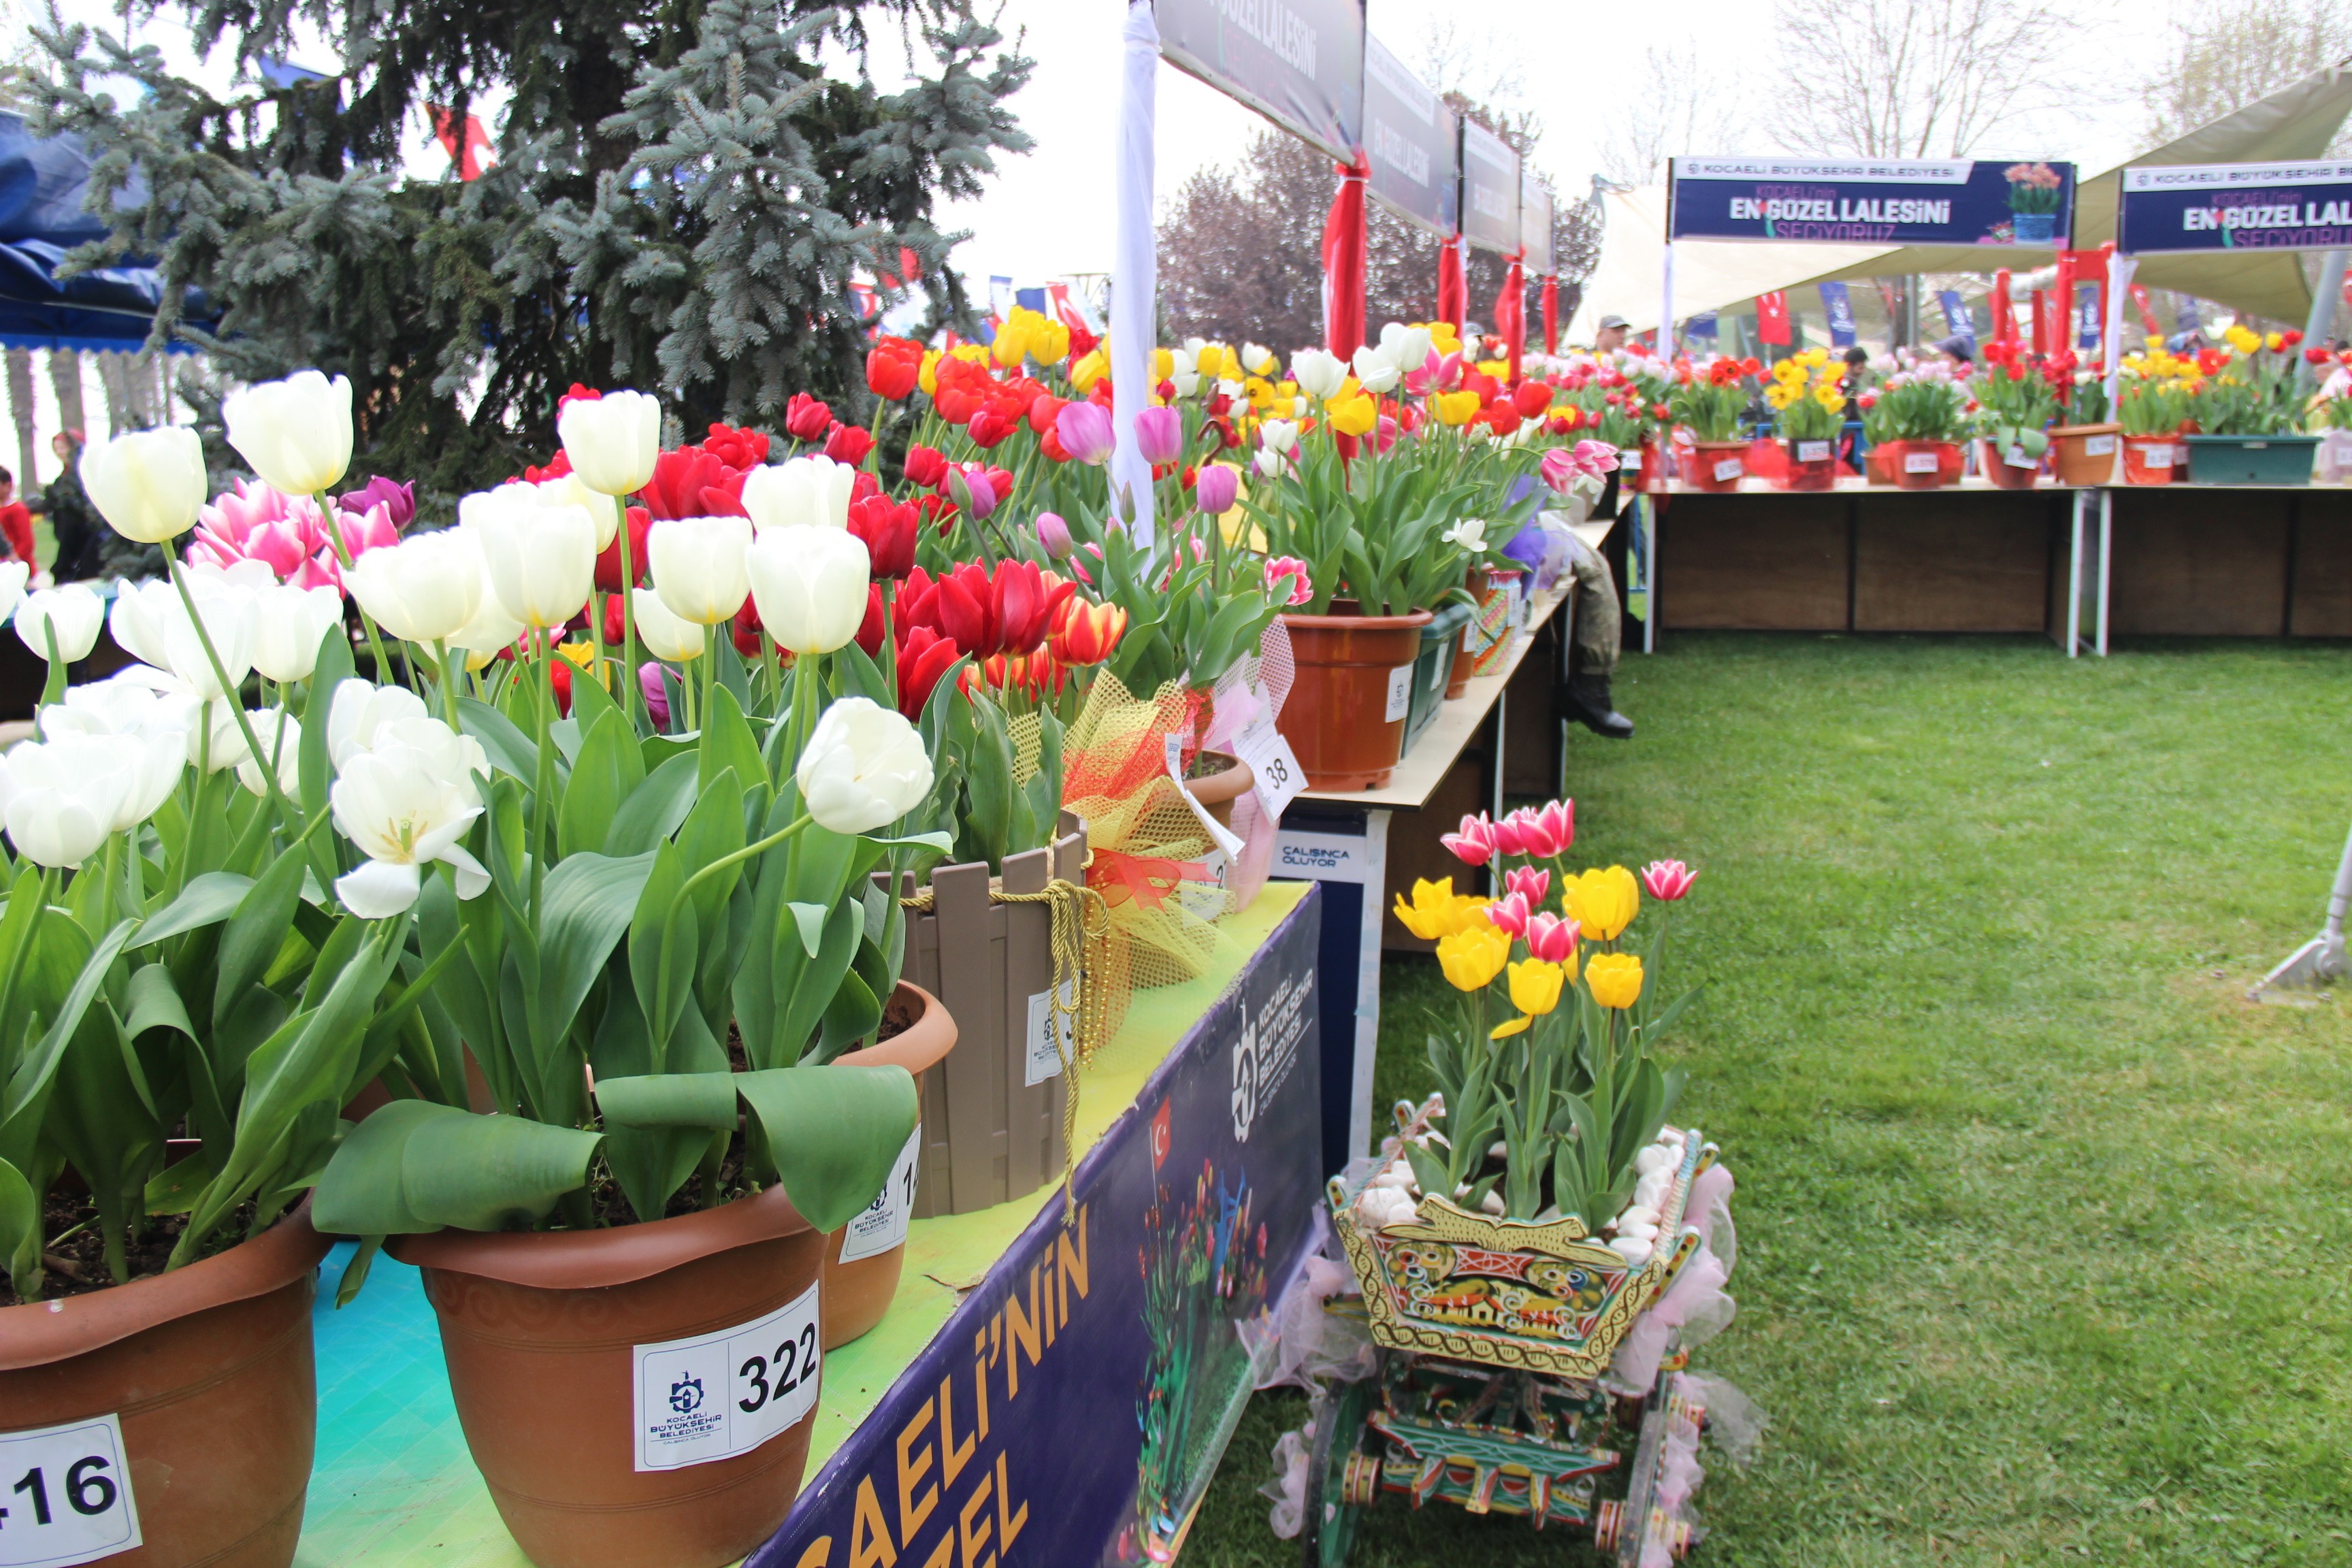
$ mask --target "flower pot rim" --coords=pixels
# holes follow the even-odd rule
[[[639,1281],[740,1247],[814,1230],[791,1202],[781,1184],[711,1209],[656,1220],[583,1232],[473,1232],[450,1229],[387,1238],[384,1249],[400,1262],[541,1289],[592,1289]]]
[[[1205,758],[1221,758],[1230,764],[1212,773],[1185,780],[1185,789],[1203,806],[1211,806],[1237,798],[1255,785],[1255,774],[1249,764],[1231,752],[1214,749],[1202,751],[1199,755]]]
[[[887,1041],[839,1056],[830,1065],[866,1066],[898,1066],[916,1075],[940,1062],[958,1042],[959,1032],[951,1016],[939,998],[910,981],[900,979],[896,989],[921,1000],[924,1010],[906,1030]]]
[[[1278,617],[1286,628],[1307,630],[1328,628],[1371,631],[1394,631],[1418,628],[1434,619],[1434,612],[1422,608],[1401,616],[1366,616],[1335,612],[1319,615],[1285,612]]]
[[[2229,435],[2200,432],[2166,437],[2141,437],[2145,439],[2162,439],[2192,442],[2242,444],[2252,442],[2270,444],[2307,443],[2315,445],[2323,438],[2318,435],[2294,433],[2276,435]]]
[[[2083,425],[2063,425],[2051,427],[2048,433],[2053,438],[2122,433],[2122,427],[2117,421]]]
[[[22,1370],[69,1359],[198,1312],[265,1295],[305,1277],[326,1255],[333,1242],[311,1227],[309,1195],[263,1234],[177,1269],[57,1300],[24,1303],[0,1310],[0,1372]]]
[[[1748,449],[1754,444],[1752,439],[1700,440],[1694,437],[1691,445],[1696,449],[1719,448],[1734,448],[1744,451]]]

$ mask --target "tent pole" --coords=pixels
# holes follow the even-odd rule
[[[2137,258],[2110,250],[2106,259],[2106,310],[2103,333],[2103,367],[2108,417],[2114,418],[2122,347],[2122,321],[2125,298],[2129,289]]]
[[[1675,295],[1674,270],[1674,244],[1670,239],[1663,247],[1661,322],[1657,336],[1660,358],[1671,363],[1675,353],[1674,315]]]
[[[2306,346],[2321,346],[2330,339],[2337,305],[2343,288],[2347,261],[2347,250],[2339,247],[2322,253],[2311,307],[2304,332]],[[2298,368],[2299,383],[2307,385],[2316,371],[2308,361],[2302,361]]]

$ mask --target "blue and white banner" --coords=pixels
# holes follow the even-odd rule
[[[1366,38],[1363,88],[1363,149],[1370,170],[1367,193],[1393,214],[1434,233],[1451,237],[1457,226],[1459,133],[1454,111],[1377,39]]]
[[[2122,175],[2117,247],[2125,255],[2229,249],[2318,249],[2352,246],[2352,162],[2323,160],[2310,162],[2126,168]]]
[[[2006,248],[2056,248],[2070,238],[2075,173],[2069,163],[1687,157],[1671,161],[1669,238],[1969,246]]]
[[[1958,290],[1947,289],[1939,292],[1938,300],[1947,325],[1948,332],[1973,343],[1977,336],[1972,312]]]
[[[1515,252],[1521,242],[1519,206],[1521,178],[1519,154],[1506,141],[1475,122],[1465,119],[1462,123],[1462,156],[1461,231],[1472,246],[1506,255]]]
[[[1246,104],[1341,163],[1351,162],[1361,140],[1365,33],[1364,0],[1153,0],[1162,58]]]
[[[1830,281],[1817,286],[1827,317],[1832,345],[1843,348],[1853,345],[1857,340],[1856,323],[1848,285],[1842,281]]]
[[[1692,315],[1685,321],[1683,327],[1684,336],[1714,340],[1719,335],[1719,314],[1714,310],[1706,310]]]
[[[2077,347],[2083,350],[2094,349],[2099,344],[2103,324],[2100,320],[2099,307],[2100,292],[2095,284],[2076,286],[2076,310]]]

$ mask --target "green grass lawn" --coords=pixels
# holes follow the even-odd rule
[[[1726,1564],[2352,1563],[2352,1248],[2345,1133],[2352,1124],[2352,998],[2307,1009],[2248,1005],[2245,986],[2316,929],[2352,807],[2352,653],[2338,647],[2200,643],[2068,662],[2045,643],[1676,637],[1667,656],[1627,658],[1618,693],[1642,731],[1630,746],[1578,737],[1569,757],[1582,854],[1594,865],[1680,856],[1704,869],[1676,931],[1676,979],[1707,984],[1678,1045],[1694,1078],[1683,1116],[1720,1143],[1739,1181],[1738,1321],[1698,1360],[1744,1387],[1773,1423],[1751,1468],[1717,1468],[1697,1499],[1715,1531],[1693,1561]],[[1558,1534],[1386,1498],[1368,1519],[1355,1563],[1496,1568],[1596,1561]],[[1254,1400],[1183,1560],[1210,1568],[1297,1563],[1255,1495],[1275,1435],[1304,1418],[1301,1397]],[[1384,978],[1380,1095],[1423,1093],[1417,1014],[1439,984],[1427,960],[1391,960]]]

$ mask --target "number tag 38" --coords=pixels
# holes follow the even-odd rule
[[[701,1336],[634,1347],[636,1470],[659,1471],[728,1458],[751,1451],[807,1416],[816,1404],[822,1365],[818,1286],[813,1284],[799,1298],[752,1321]]]
[[[7,1568],[62,1568],[110,1557],[140,1547],[143,1542],[128,1474],[119,1418],[110,1414],[98,1420],[0,1435],[0,1564]]]

